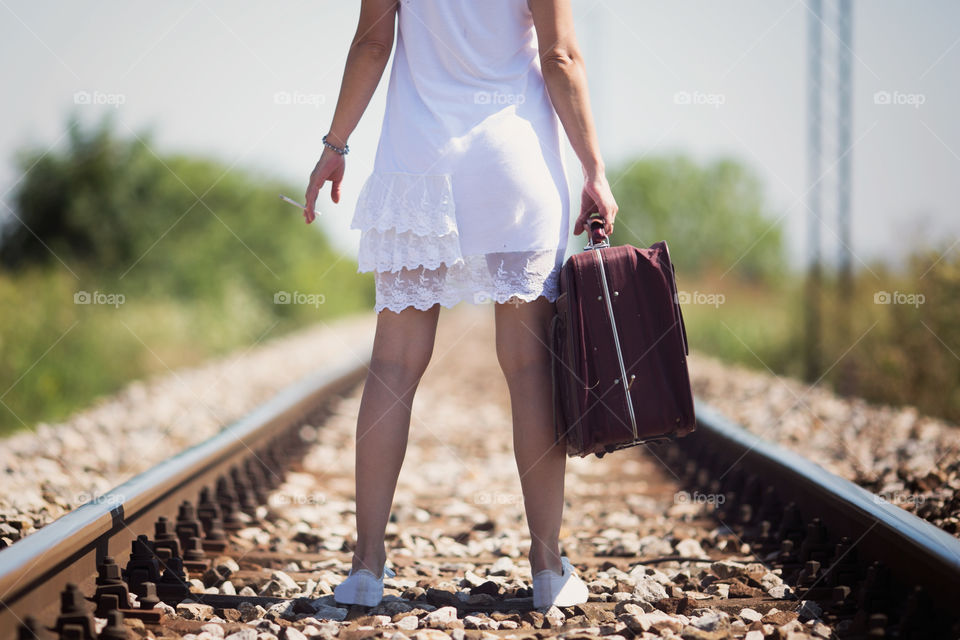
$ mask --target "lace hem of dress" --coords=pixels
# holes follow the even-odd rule
[[[457,228],[450,176],[446,174],[425,175],[396,172],[373,172],[364,184],[350,228],[362,230],[358,258],[358,272],[374,271],[376,287],[375,312],[385,309],[398,312],[411,306],[425,311],[438,303],[449,308],[462,301],[485,302],[531,301],[543,295],[552,303],[558,295],[559,275],[565,247],[463,256]]]
[[[456,238],[457,230],[451,181],[449,174],[416,174],[397,172],[373,172],[366,180],[358,196],[355,212],[350,228],[365,231],[373,229],[383,232],[392,229],[399,233],[410,232],[419,236],[443,236],[451,234]]]
[[[370,229],[362,232],[358,253],[358,271],[397,271],[403,268],[427,267],[434,270],[442,264],[453,264],[462,260],[459,239],[456,233],[448,233],[440,236],[426,237],[410,231],[397,232],[394,228],[385,230]]]
[[[397,312],[411,306],[425,311],[438,303],[449,308],[462,301],[469,301],[477,304],[497,302],[531,301],[542,296],[553,303],[559,294],[559,274],[562,264],[564,251],[559,249],[493,253],[467,256],[457,262],[432,268],[421,266],[390,271],[375,271],[376,295],[375,312],[385,309]]]

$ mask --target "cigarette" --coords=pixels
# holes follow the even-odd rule
[[[281,201],[282,200],[298,207],[301,209],[305,209],[306,205],[300,203],[293,199],[282,194],[279,195]],[[321,215],[321,211],[315,209],[314,212],[317,215]]]

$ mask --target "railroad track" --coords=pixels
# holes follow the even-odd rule
[[[618,452],[600,460],[570,460],[563,546],[592,588],[591,601],[582,607],[532,611],[524,542],[523,509],[510,447],[509,407],[492,352],[492,328],[475,314],[460,313],[442,321],[435,360],[418,393],[408,453],[388,534],[389,557],[399,575],[388,581],[384,603],[372,610],[337,607],[330,590],[349,568],[352,522],[352,437],[364,366],[343,365],[305,380],[216,436],[137,477],[0,552],[0,626],[4,637],[98,637],[93,610],[109,621],[99,638],[237,634],[233,640],[390,637],[399,632],[419,640],[496,634],[502,636],[745,638],[782,637],[960,637],[955,601],[960,587],[960,540],[795,456],[761,441],[699,403],[699,431],[676,443]],[[453,355],[466,348],[484,356],[453,362]],[[124,588],[137,596],[123,603]]]

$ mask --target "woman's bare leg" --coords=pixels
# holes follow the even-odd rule
[[[554,444],[549,341],[549,325],[554,313],[554,305],[542,297],[527,303],[496,305],[496,339],[497,355],[510,392],[513,424],[514,449],[524,498],[524,505],[531,537],[530,561],[533,574],[546,568],[561,573],[558,538],[562,519],[566,453],[564,444]]]
[[[356,439],[356,465],[357,545],[353,559],[353,571],[365,568],[379,577],[386,559],[384,543],[385,530],[406,448],[414,393],[432,355],[440,306],[436,305],[425,312],[409,307],[398,313],[387,310],[379,312],[370,367],[361,398]]]

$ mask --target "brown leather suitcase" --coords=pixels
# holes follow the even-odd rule
[[[602,223],[591,223],[591,240],[583,251],[570,257],[561,269],[560,286],[552,328],[554,419],[557,442],[565,437],[568,456],[603,455],[608,452],[654,440],[686,435],[695,428],[694,404],[687,366],[688,345],[676,287],[675,277],[666,242],[658,242],[645,249],[627,245],[611,247],[603,234]]]

